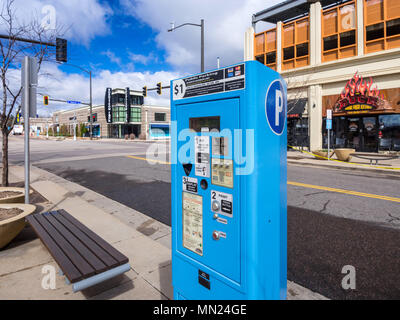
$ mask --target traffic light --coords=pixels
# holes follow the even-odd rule
[[[43,96],[43,104],[46,106],[50,105],[49,104],[49,98],[46,94],[46,96]]]
[[[143,88],[143,92],[141,93],[143,93],[143,97],[147,97],[147,86],[144,86]]]
[[[60,38],[56,38],[56,61],[61,62],[67,62],[67,40]]]
[[[158,84],[157,82],[157,94],[160,95],[162,94],[162,85],[160,81]]]
[[[16,115],[16,124],[19,124],[20,122],[20,115],[19,111]]]

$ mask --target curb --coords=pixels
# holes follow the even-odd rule
[[[310,163],[298,162],[298,160],[290,160],[288,157],[287,163],[296,165],[305,166],[333,169],[337,169],[351,171],[371,172],[383,173],[388,174],[392,174],[396,176],[400,176],[400,172],[395,171],[395,170],[391,171],[390,169],[368,168],[358,167],[351,167],[335,165],[326,165],[322,164]]]

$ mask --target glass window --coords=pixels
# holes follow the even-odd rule
[[[356,34],[356,5],[354,1],[352,2],[329,9],[323,12],[323,18],[322,32],[323,38],[323,45],[322,60],[324,62],[351,57],[357,55],[357,50],[356,45],[357,41]]]
[[[213,117],[208,117],[190,118],[189,121],[189,128],[194,130],[196,132],[201,132],[201,128],[208,128],[210,132],[211,131],[214,130],[220,131],[220,117],[218,116],[211,116]]]
[[[166,113],[155,113],[154,116],[155,121],[166,121]]]
[[[264,64],[264,55],[260,55],[262,56],[257,56],[256,59],[258,61],[263,64]]]
[[[369,26],[366,27],[366,40],[369,41],[370,41],[383,38],[384,36],[384,23],[381,23],[377,24]]]
[[[396,48],[400,47],[400,0],[365,0],[365,29],[366,37],[365,52],[369,53]]]
[[[266,61],[267,59],[266,63],[268,64],[271,64],[276,62],[276,52],[270,52],[272,53],[267,53],[266,56]]]
[[[290,47],[288,48],[284,48],[284,60],[289,60],[294,58],[294,47]]]
[[[397,151],[400,151],[400,114],[394,114],[390,115],[379,115],[379,129],[380,147],[385,146],[385,150],[386,149]]]
[[[304,44],[300,44],[296,46],[296,56],[298,57],[307,56],[308,54],[308,43],[302,43]]]
[[[351,30],[356,28],[356,17],[355,4],[353,3],[351,4],[342,6],[340,9],[340,27],[341,31],[350,30]]]
[[[143,105],[144,99],[143,101],[143,96],[139,96],[131,95],[131,104],[134,105]]]
[[[125,122],[126,120],[126,116],[125,107],[123,106],[117,106],[112,108],[113,114],[113,122]]]
[[[260,62],[260,63],[264,64],[273,69],[276,69],[276,58],[273,57],[276,56],[276,28],[273,29],[254,35],[254,50],[255,60]]]
[[[388,37],[398,35],[400,34],[400,19],[394,19],[396,20],[388,21],[386,26],[387,28],[387,29],[386,33]]]
[[[332,35],[334,36],[331,36],[324,38],[324,51],[328,51],[330,50],[337,49],[338,47],[338,40],[337,35]]]
[[[132,108],[131,106],[130,121],[131,122],[141,122],[141,108]]]
[[[356,42],[356,35],[355,30],[351,30],[353,31],[345,32],[340,34],[340,45],[341,47],[345,47],[350,45],[354,45]]]

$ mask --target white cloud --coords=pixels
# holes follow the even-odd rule
[[[158,33],[156,37],[157,48],[162,48],[166,50],[166,58],[175,71],[171,72],[164,71],[154,72],[134,72],[134,64],[139,63],[145,65],[156,58],[153,52],[146,55],[130,52],[129,57],[131,62],[124,65],[124,72],[112,72],[108,70],[96,70],[93,77],[93,101],[94,105],[104,104],[105,87],[122,88],[128,86],[132,89],[140,90],[144,85],[153,86],[160,81],[166,86],[170,80],[199,71],[200,59],[200,29],[192,26],[187,26],[171,33],[167,32],[171,21],[175,21],[175,26],[187,22],[199,23],[201,18],[205,19],[205,38],[206,70],[216,68],[216,57],[220,57],[222,66],[238,62],[243,59],[243,48],[244,32],[251,24],[251,15],[256,12],[279,2],[279,0],[266,1],[262,0],[227,0],[223,1],[211,0],[193,0],[189,1],[179,0],[160,1],[156,0],[120,0],[125,13],[135,16]],[[34,0],[27,2],[23,0],[17,0],[18,12],[23,16],[30,16],[33,9],[40,13],[42,5],[51,4],[56,8],[58,23],[71,26],[67,34],[67,39],[88,45],[95,36],[109,33],[110,29],[107,23],[107,15],[112,13],[110,8],[102,2],[94,0],[54,0],[50,1]],[[51,75],[50,77],[40,76],[38,92],[49,95],[53,99],[89,101],[89,80],[86,74],[68,74],[64,72],[55,64],[48,63],[43,65],[42,71]],[[38,114],[44,115],[56,110],[73,108],[77,106],[51,102],[50,107],[43,107],[42,102],[42,97],[38,95]],[[149,92],[149,96],[145,100],[145,104],[164,105],[169,106],[169,90],[163,90],[163,96],[158,96],[153,92]],[[113,63],[121,65],[121,60],[111,49],[103,52]],[[16,89],[20,83],[20,70],[12,70],[8,80],[16,83]],[[1,4],[6,0],[0,0]]]
[[[14,8],[17,18],[20,23],[27,23],[33,20],[40,21],[46,16],[42,12],[42,8],[49,5],[53,6],[55,10],[56,26],[64,26],[65,32],[64,37],[70,41],[76,42],[88,46],[90,42],[95,36],[109,34],[110,30],[107,21],[107,17],[113,13],[109,6],[96,0],[44,0],[16,0],[14,3]],[[3,7],[7,0],[0,0],[0,6]]]
[[[166,32],[170,27],[170,22],[175,22],[175,26],[188,22],[200,24],[200,19],[205,19],[205,61],[206,69],[215,69],[217,57],[221,57],[221,66],[232,64],[241,61],[243,57],[244,32],[251,24],[251,15],[257,12],[282,1],[276,0],[244,0],[193,0],[189,1],[179,0],[160,1],[156,0],[119,0],[127,13],[141,20],[158,32],[156,39],[158,45],[167,51],[166,61],[171,63],[177,70],[187,72],[198,72],[200,64],[200,28],[193,26],[186,26],[171,32]]]
[[[129,58],[132,62],[136,63],[140,63],[144,65],[147,65],[150,61],[156,63],[158,60],[152,51],[149,55],[135,54],[130,52],[129,54]]]
[[[108,50],[101,53],[103,55],[107,56],[111,62],[118,64],[116,65],[121,65],[121,59],[115,55],[115,53],[108,49]]]
[[[50,75],[48,76],[39,76],[38,93],[49,95],[50,99],[73,100],[84,102],[89,102],[89,78],[84,74],[68,74],[61,71],[57,65],[47,63],[43,65],[42,72]],[[93,78],[93,105],[102,105],[104,101],[105,90],[107,87],[118,88],[130,87],[131,90],[139,90],[145,85],[151,86],[160,81],[165,85],[169,85],[169,80],[179,78],[181,74],[174,72],[167,72],[163,71],[155,72],[112,72],[108,70],[98,71]],[[71,105],[64,103],[51,102],[49,107],[44,107],[42,103],[42,96],[38,95],[38,113],[41,115],[46,115],[54,111],[74,108],[77,105]],[[145,100],[146,104],[165,106],[169,106],[169,90],[163,90],[163,94],[159,96],[152,91]],[[20,71],[14,70],[15,78],[18,78]]]

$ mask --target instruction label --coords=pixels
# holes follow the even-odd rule
[[[182,197],[183,199],[182,204],[183,208],[182,212],[183,226],[183,246],[201,256],[203,255],[203,230],[202,197],[191,193],[183,192]]]
[[[191,192],[193,193],[197,193],[198,189],[198,181],[196,178],[188,177],[184,176],[183,178],[182,176],[182,187],[183,191]]]
[[[172,86],[173,100],[178,100],[191,97],[200,96],[217,93],[245,89],[245,65],[243,64],[238,65],[201,74],[173,81]]]
[[[210,137],[208,136],[196,136],[195,139],[195,175],[197,176],[206,177],[210,177]]]

